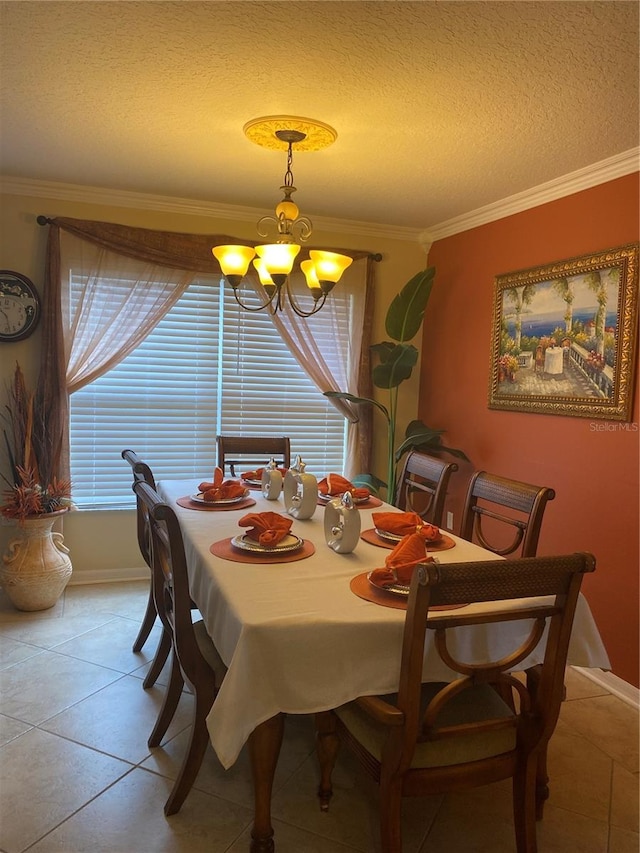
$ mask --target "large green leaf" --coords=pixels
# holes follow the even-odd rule
[[[418,351],[414,346],[405,344],[397,344],[388,354],[386,360],[373,368],[372,375],[374,385],[379,388],[395,388],[411,376],[412,370],[418,359]]]
[[[382,488],[386,487],[386,483],[374,475],[372,474],[357,474],[352,479],[353,485],[360,487],[366,487],[373,494],[378,495]]]
[[[429,427],[419,420],[412,420],[407,428],[405,440],[400,444],[395,453],[395,458],[397,462],[404,454],[410,450],[422,450],[438,454],[442,452],[448,453],[456,457],[469,461],[465,453],[458,449],[448,447],[442,444],[441,437],[445,430],[435,429]]]
[[[435,274],[435,267],[430,267],[414,276],[402,289],[393,300],[388,310],[385,325],[387,333],[394,341],[403,342],[410,340],[416,335],[422,324],[426,307],[431,291]]]
[[[388,421],[390,417],[387,408],[382,404],[372,399],[368,398],[359,397],[346,392],[341,392],[327,391],[322,394],[329,398],[342,399],[358,405],[363,404],[376,406],[381,411]]]

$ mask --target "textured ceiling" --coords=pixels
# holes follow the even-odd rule
[[[555,2],[551,0],[504,2],[331,2],[44,2],[2,2],[0,174],[150,193],[204,201],[270,208],[279,200],[286,155],[255,146],[242,135],[243,124],[258,116],[286,113],[321,119],[337,129],[337,142],[321,152],[293,154],[297,197],[302,213],[424,229],[638,146],[638,2]]]

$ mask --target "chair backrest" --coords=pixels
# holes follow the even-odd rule
[[[286,437],[263,436],[265,437],[217,435],[217,465],[226,475],[227,467],[231,476],[236,476],[236,467],[241,465],[249,467],[254,466],[266,466],[272,457],[279,467],[290,468],[290,439]]]
[[[152,548],[153,593],[158,616],[171,637],[174,651],[185,679],[190,685],[201,683],[202,679],[210,678],[211,668],[202,655],[194,632],[191,611],[192,607],[182,533],[174,510],[162,500],[155,490],[140,479],[134,486],[134,491],[145,506],[149,519]]]
[[[463,512],[460,534],[461,538],[477,542],[483,547],[501,556],[510,556],[520,549],[519,557],[531,557],[536,555],[542,520],[547,503],[555,498],[555,491],[551,488],[534,485],[497,476],[484,471],[475,472],[470,482]],[[510,535],[514,538],[506,545],[504,537],[505,525],[511,528]]]
[[[403,510],[417,512],[424,520],[441,527],[448,485],[451,475],[459,469],[455,462],[447,462],[419,451],[411,451],[407,457],[396,489],[395,505]]]
[[[136,494],[137,514],[137,535],[139,547],[142,555],[149,568],[152,568],[151,547],[148,514],[147,510],[140,498]],[[121,454],[123,459],[130,464],[133,474],[133,486],[140,481],[146,482],[152,489],[156,489],[155,479],[150,467],[145,463],[141,459],[133,450],[125,449]]]
[[[399,752],[412,752],[417,742],[433,741],[452,735],[477,736],[507,728],[516,728],[516,743],[530,751],[545,743],[553,732],[560,710],[566,661],[572,626],[583,574],[595,570],[595,558],[590,554],[567,555],[453,564],[429,564],[419,567],[412,578],[405,622],[399,691],[396,706],[405,714],[404,747],[397,746]],[[464,661],[464,648],[451,639],[451,630],[501,621],[523,621],[523,627],[513,649],[486,653],[484,663]],[[514,714],[506,716],[498,704],[495,715],[471,722],[456,722],[456,714],[445,708],[453,700],[469,710],[473,701],[473,692],[459,698],[466,690],[490,684],[501,697],[507,692],[517,695]],[[434,631],[434,644],[441,661],[460,676],[450,683],[433,685],[428,704],[421,707],[424,651],[426,631]],[[508,672],[529,659],[546,639],[546,647],[537,651],[539,680],[534,690]],[[484,613],[456,610],[429,613],[429,608],[438,605],[470,604],[479,602],[497,602]],[[521,599],[532,599],[528,605]]]

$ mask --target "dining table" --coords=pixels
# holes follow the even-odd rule
[[[366,581],[371,570],[383,567],[392,544],[377,538],[372,512],[401,512],[375,498],[356,505],[362,533],[353,552],[340,554],[327,544],[324,522],[325,508],[320,499],[312,518],[292,520],[291,533],[303,540],[303,548],[267,557],[235,548],[231,540],[246,532],[237,522],[248,513],[276,512],[289,519],[282,498],[267,500],[258,487],[249,491],[249,500],[216,508],[196,502],[197,480],[160,480],[157,492],[175,510],[182,531],[191,595],[228,670],[206,721],[212,745],[224,769],[233,765],[245,743],[249,749],[254,785],[254,819],[250,853],[271,853],[275,848],[271,818],[271,791],[287,714],[311,714],[332,709],[363,695],[392,693],[397,689],[407,598],[378,592]],[[454,628],[450,650],[460,659],[478,663],[490,655],[494,660],[526,638],[529,623],[498,622]],[[585,597],[580,593],[568,654],[569,665],[610,670],[610,661]],[[443,563],[496,560],[496,554],[444,530],[441,542],[433,547],[432,556]],[[424,681],[451,681],[457,676],[444,665],[429,638],[425,644]],[[467,612],[517,606],[518,602],[469,604]],[[542,662],[543,642],[532,656],[517,665],[521,671]]]

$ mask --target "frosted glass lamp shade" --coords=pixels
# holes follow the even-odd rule
[[[322,291],[320,283],[317,276],[314,262],[311,260],[306,260],[301,263],[301,269],[305,276],[306,283],[315,300],[319,299],[322,295]]]
[[[331,252],[318,250],[311,250],[309,253],[310,257],[314,264],[317,277],[322,288],[328,292],[340,279],[343,273],[352,262],[352,258],[339,254]]]
[[[256,252],[263,261],[271,277],[275,275],[288,275],[292,268],[296,256],[300,250],[300,246],[293,243],[262,244],[256,247]]]
[[[241,279],[246,273],[250,262],[255,256],[256,252],[252,247],[239,245],[224,245],[215,247],[212,250],[213,256],[219,261],[222,272],[232,285],[236,287],[239,283]]]

